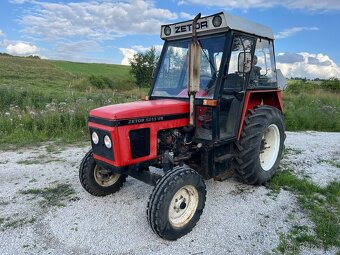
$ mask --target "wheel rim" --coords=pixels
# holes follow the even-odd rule
[[[120,176],[120,174],[110,172],[98,166],[96,166],[94,170],[94,178],[97,184],[103,187],[107,187],[112,185],[117,182]]]
[[[191,220],[195,213],[198,205],[199,198],[197,189],[191,185],[186,185],[177,191],[173,197],[170,204],[169,209],[169,221],[172,226],[176,228],[179,228],[184,226]]]
[[[263,135],[261,143],[260,156],[260,160],[261,166],[263,170],[268,171],[273,167],[277,159],[278,154],[280,145],[280,132],[276,124],[270,124],[272,125],[268,126]]]

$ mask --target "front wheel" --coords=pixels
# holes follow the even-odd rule
[[[181,167],[168,172],[161,178],[155,187],[151,195],[148,203],[147,214],[148,221],[153,231],[162,238],[169,240],[175,240],[189,233],[199,220],[204,208],[206,196],[206,187],[202,178],[197,172],[189,168]]]
[[[284,146],[285,134],[285,130],[282,112],[273,107],[267,106],[259,106],[250,112],[244,121],[244,125],[240,140],[236,147],[237,147],[236,163],[236,171],[239,177],[245,182],[249,184],[255,184],[259,185],[268,181],[272,178],[276,171],[281,159]]]
[[[91,194],[95,196],[105,196],[117,192],[123,185],[126,180],[127,176],[123,174],[113,173],[97,165],[93,157],[92,148],[84,157],[80,166],[79,173],[79,178],[82,185],[85,190]]]

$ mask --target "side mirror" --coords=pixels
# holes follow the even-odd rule
[[[250,72],[251,68],[251,53],[249,52],[240,52],[238,56],[238,72],[242,73],[246,73]]]
[[[200,79],[200,55],[201,51],[200,46],[197,42],[191,42],[189,46],[189,78],[188,91],[191,92],[195,92],[199,91]]]

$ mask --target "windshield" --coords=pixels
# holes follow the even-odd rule
[[[162,57],[159,71],[155,83],[152,94],[152,96],[174,97],[181,98],[188,98],[188,93],[187,89],[188,81],[188,66],[189,54],[188,49],[191,39],[181,40],[182,41],[168,42],[165,44],[166,50]],[[225,39],[225,35],[216,36],[207,38],[202,38],[198,40],[201,47],[200,72],[200,89],[196,94],[196,98],[212,98],[214,94],[216,82],[222,58]]]

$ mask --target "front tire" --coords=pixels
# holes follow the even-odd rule
[[[120,190],[126,180],[127,176],[123,174],[113,173],[106,170],[98,166],[95,161],[93,157],[93,153],[92,148],[84,157],[80,166],[79,173],[79,178],[82,185],[85,190],[89,193],[95,196],[105,196],[116,192]]]
[[[246,183],[251,184],[260,185],[268,181],[272,178],[276,171],[281,159],[284,146],[285,134],[285,130],[282,112],[273,107],[267,106],[260,106],[252,110],[251,110],[245,120],[240,140],[236,147],[237,154],[236,157],[236,171],[239,177]]]
[[[206,198],[206,187],[202,178],[196,171],[186,167],[179,168],[176,168],[168,172],[159,180],[152,193],[149,200],[147,210],[147,215],[148,221],[153,231],[162,238],[169,240],[175,240],[185,235],[191,231],[198,221],[203,211]]]

